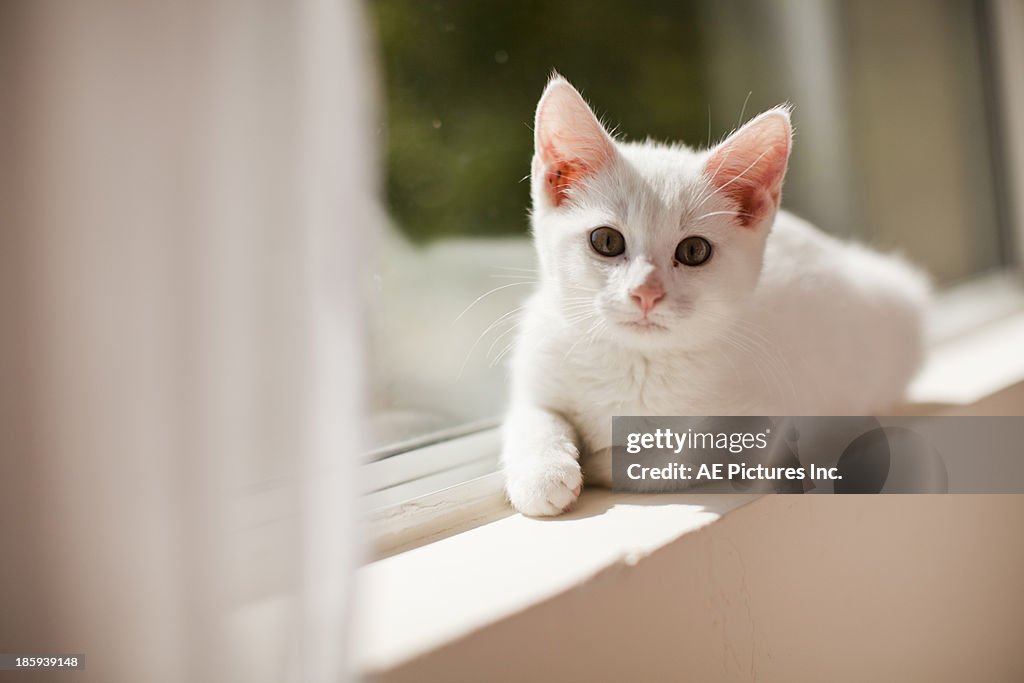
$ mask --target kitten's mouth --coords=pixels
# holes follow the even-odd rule
[[[669,329],[665,326],[647,319],[641,319],[643,320],[623,321],[619,322],[619,325],[631,330],[643,332],[647,332],[664,331]]]

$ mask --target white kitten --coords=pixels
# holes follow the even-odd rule
[[[929,291],[925,277],[900,260],[831,238],[799,218],[779,210],[780,192],[792,144],[789,110],[782,106],[757,116],[716,147],[703,151],[651,143],[619,143],[610,137],[577,91],[557,75],[548,85],[537,107],[532,175],[532,225],[541,271],[541,284],[525,309],[513,362],[511,406],[504,425],[503,463],[508,497],[518,511],[532,515],[557,515],[577,500],[583,482],[609,485],[612,415],[809,415],[870,414],[899,401],[922,356],[922,318]]]

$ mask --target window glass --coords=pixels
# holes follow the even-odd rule
[[[379,445],[501,414],[506,390],[504,363],[515,334],[516,313],[536,277],[527,219],[533,109],[551,69],[557,69],[582,91],[605,122],[629,139],[650,137],[701,146],[713,143],[754,113],[782,102],[792,102],[796,142],[782,202],[829,232],[902,252],[928,269],[939,284],[954,283],[1006,264],[992,156],[998,133],[991,126],[991,85],[981,3],[925,0],[881,1],[644,0],[555,3],[526,0],[371,0],[369,7],[377,42],[384,107],[379,131],[385,159],[381,221],[386,227],[372,292],[374,425]]]

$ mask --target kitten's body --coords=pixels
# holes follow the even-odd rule
[[[863,250],[842,254],[840,270],[828,268],[838,251],[853,249],[823,234],[795,216],[780,211],[768,242],[760,286],[738,315],[735,327],[706,343],[646,353],[626,348],[602,336],[580,338],[580,329],[568,324],[542,288],[528,303],[512,368],[514,402],[537,403],[554,408],[575,426],[581,445],[583,471],[587,481],[609,486],[611,426],[612,415],[828,415],[867,414],[897,402],[919,361],[920,333],[914,297],[924,298],[921,283],[911,280],[901,264]],[[815,285],[807,288],[801,280],[816,266]],[[893,287],[903,287],[911,297],[890,296]],[[805,260],[800,264],[792,263],[792,256]]]
[[[534,233],[540,259],[541,285],[525,309],[512,367],[512,406],[506,421],[504,457],[508,495],[516,508],[527,514],[557,514],[575,500],[583,481],[609,485],[612,415],[732,415],[867,414],[898,402],[921,357],[921,316],[928,292],[924,277],[897,259],[831,238],[799,218],[776,209],[789,149],[788,114],[782,110],[761,116],[717,149],[700,152],[652,144],[623,144],[601,139],[567,82],[554,81],[538,110],[538,153],[534,161]],[[690,234],[706,237],[716,248],[708,262],[689,269],[671,257],[674,244]],[[592,228],[611,225],[624,234],[627,251],[610,259],[588,250],[586,236]],[[658,287],[653,301],[644,292],[650,281]],[[567,191],[550,180],[568,178]]]

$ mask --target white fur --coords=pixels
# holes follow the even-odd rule
[[[609,485],[612,415],[827,415],[869,414],[899,402],[922,357],[922,319],[929,288],[923,275],[899,259],[834,239],[794,215],[773,209],[761,225],[742,227],[736,223],[736,204],[710,185],[706,163],[715,150],[693,151],[683,146],[614,143],[613,160],[572,189],[570,200],[556,206],[545,192],[542,151],[534,158],[532,222],[542,281],[525,309],[511,368],[512,398],[504,429],[503,461],[508,497],[517,510],[530,515],[557,515],[575,502],[583,482]],[[650,313],[650,320],[662,327],[634,329],[628,324],[641,316],[628,291],[651,273],[659,274],[667,295]],[[538,126],[542,126],[541,109],[569,103],[576,144],[589,136],[568,83],[556,78],[549,86],[538,110]],[[673,266],[675,245],[690,233],[706,237],[715,247],[711,261],[699,267]],[[597,255],[589,245],[589,232],[601,225],[615,226],[626,237],[627,254],[617,260]],[[788,146],[788,112],[778,109],[771,115],[784,116]],[[604,144],[595,130],[588,144]]]

